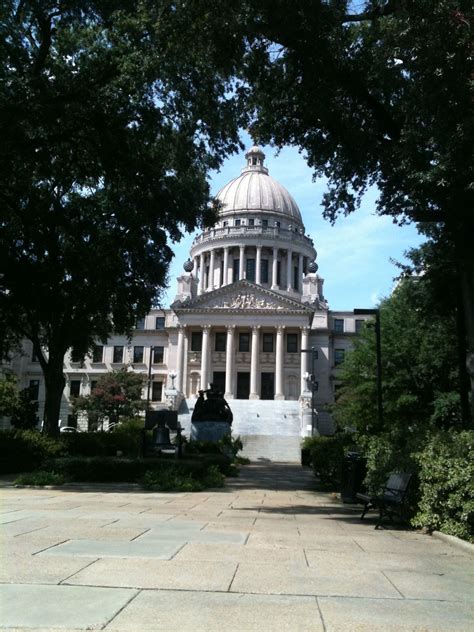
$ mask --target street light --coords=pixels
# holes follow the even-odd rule
[[[375,315],[376,352],[376,367],[377,389],[377,400],[378,420],[379,426],[381,429],[383,422],[383,411],[382,388],[382,372],[381,349],[381,337],[380,314],[380,309],[354,309],[353,311],[354,315]]]

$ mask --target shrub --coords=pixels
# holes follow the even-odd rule
[[[407,472],[411,473],[416,477],[418,467],[412,456],[411,447],[404,442],[401,443],[389,435],[378,435],[369,437],[361,438],[360,441],[366,460],[366,469],[367,473],[364,481],[370,494],[377,494],[383,487],[389,475],[394,472]],[[410,496],[416,495],[416,480],[412,480],[410,487]],[[417,442],[414,440],[413,447],[416,449]]]
[[[60,485],[64,484],[66,480],[64,475],[49,471],[39,470],[33,472],[22,474],[13,482],[17,485],[33,485],[37,486],[54,485]]]
[[[64,448],[60,441],[49,437],[33,430],[9,430],[0,432],[0,473],[14,473],[30,471],[41,467],[45,464],[47,460],[62,453]]]
[[[431,530],[440,530],[445,533],[472,540],[474,539],[474,431],[455,432],[440,432],[430,438],[422,451],[414,456],[419,465],[420,497],[417,513],[412,521],[413,525],[427,527]]]
[[[337,487],[341,485],[342,470],[344,456],[347,450],[353,443],[353,435],[345,433],[338,433],[333,436],[323,436],[307,438],[306,445],[310,446],[312,463],[315,474],[319,477],[322,483],[326,484],[330,484]]]
[[[60,473],[69,480],[80,482],[138,482],[149,472],[155,474],[157,478],[164,476],[171,480],[169,472],[174,473],[182,478],[189,476],[197,481],[204,481],[210,472],[217,471],[221,477],[230,467],[229,461],[222,455],[203,455],[202,458],[196,458],[192,460],[184,459],[179,461],[159,458],[155,459],[131,459],[119,457],[70,457],[53,459],[50,464],[50,469]]]
[[[156,471],[147,471],[143,477],[141,483],[144,488],[151,491],[175,491],[192,492],[199,491],[211,487],[222,487],[224,483],[224,477],[217,466],[213,465],[207,469],[205,475],[201,478],[195,478],[191,474],[184,471],[179,467]]]

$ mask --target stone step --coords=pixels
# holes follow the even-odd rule
[[[253,462],[269,461],[272,462],[279,462],[300,463],[301,459],[301,438],[293,436],[246,435],[241,437],[243,445],[242,455]]]

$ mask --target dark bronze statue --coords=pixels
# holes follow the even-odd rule
[[[200,390],[194,409],[192,417],[192,422],[207,421],[224,421],[232,425],[233,417],[231,409],[221,393],[214,384],[211,384],[209,389],[205,391]],[[205,393],[206,399],[204,397]]]

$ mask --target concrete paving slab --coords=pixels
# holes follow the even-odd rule
[[[175,532],[169,531],[152,529],[141,536],[135,541],[140,542],[157,542],[180,539],[185,542],[190,542],[213,543],[219,544],[223,543],[232,544],[244,544],[248,537],[248,532],[237,532],[225,531],[216,532],[208,531],[186,530],[182,529]]]
[[[184,540],[169,540],[142,542],[136,541],[128,542],[93,540],[71,540],[69,541],[44,551],[38,554],[40,556],[63,556],[67,555],[71,556],[100,558],[105,557],[132,558],[147,558],[170,559],[184,544]]]
[[[100,629],[114,616],[137,594],[135,590],[119,589],[109,589],[89,587],[20,585],[0,584],[0,602],[2,606],[2,617],[0,625],[3,628],[33,628],[37,627],[52,628],[65,628]]]
[[[382,598],[402,598],[398,592],[381,572],[352,569],[344,572],[321,574],[315,568],[304,568],[296,564],[274,567],[247,563],[243,563],[238,566],[237,572],[231,587],[232,592],[275,594],[342,596]]]
[[[333,550],[340,551],[361,551],[362,549],[356,542],[349,538],[340,538],[324,537],[323,535],[310,537],[303,537],[296,535],[277,535],[261,533],[256,533],[251,530],[247,543],[250,545],[264,545],[266,544],[274,546],[310,548],[329,551]]]
[[[115,525],[100,527],[84,528],[76,524],[74,525],[56,527],[50,526],[40,532],[45,536],[51,534],[56,535],[58,539],[65,540],[69,539],[74,540],[84,539],[89,540],[109,540],[130,541],[137,538],[144,533],[147,529],[143,527],[141,528],[131,528],[133,527],[124,528]]]
[[[417,599],[446,600],[450,596],[458,601],[469,601],[474,603],[474,575],[460,572],[440,573],[433,573],[411,572],[404,570],[393,570],[385,572],[385,574],[401,593],[408,599]]]
[[[442,632],[455,630],[464,632],[473,631],[474,610],[470,604],[451,602],[408,600],[337,598],[339,597],[318,597],[318,601],[325,626],[326,632]]]
[[[72,575],[83,569],[90,563],[95,561],[96,558],[72,557],[67,556],[59,557],[40,558],[37,556],[28,556],[10,555],[2,560],[0,567],[0,583],[49,584],[58,584]]]
[[[143,632],[155,632],[160,629],[169,632],[216,632],[229,631],[262,632],[269,631],[322,632],[323,628],[316,600],[311,597],[278,596],[214,593],[167,591],[147,591],[142,593],[132,602],[105,628],[106,632],[130,631],[138,628]]]
[[[433,557],[424,555],[422,556],[413,556],[390,553],[369,553],[361,551],[340,551],[334,550],[328,551],[305,548],[306,558],[310,568],[316,568],[322,573],[344,571],[349,568],[364,568],[370,570],[377,570],[381,571],[396,570],[416,571],[430,573],[443,572],[442,568]]]
[[[136,560],[126,559],[101,559],[67,580],[66,584],[101,586],[158,589],[193,590],[197,589],[205,591],[227,591],[231,583],[237,567],[237,563],[225,562],[211,562],[201,561],[197,562],[177,560],[161,561],[154,559],[146,559],[137,564]],[[186,601],[186,594],[181,598]]]
[[[180,560],[205,561],[229,561],[241,563],[246,562],[261,564],[300,563],[303,567],[307,566],[306,560],[303,549],[297,549],[291,548],[285,549],[274,547],[255,547],[240,545],[207,544],[189,543],[180,550],[174,559]]]
[[[363,550],[375,552],[384,552],[389,551],[393,553],[410,554],[418,555],[423,553],[426,554],[441,555],[443,554],[452,555],[456,553],[454,548],[427,535],[425,539],[417,542],[403,541],[398,538],[386,534],[380,531],[375,531],[370,535],[362,535],[354,534],[353,539]],[[462,551],[457,553],[461,555]]]

